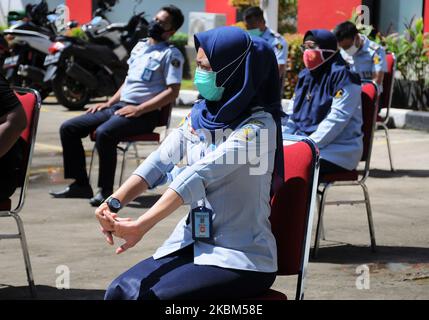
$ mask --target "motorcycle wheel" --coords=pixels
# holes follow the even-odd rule
[[[67,75],[63,72],[59,72],[52,83],[52,88],[58,102],[70,110],[83,110],[85,106],[90,100],[90,90],[80,83]]]

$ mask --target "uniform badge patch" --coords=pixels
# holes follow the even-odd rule
[[[171,65],[176,68],[180,67],[181,63],[180,60],[176,59],[174,59],[171,61]]]
[[[282,50],[283,49],[283,45],[280,43],[279,43],[275,46],[278,50]]]
[[[373,58],[373,61],[375,65],[381,64],[380,63],[380,56],[377,54],[375,54]]]
[[[334,98],[337,99],[339,99],[343,97],[344,93],[345,92],[341,89],[336,92],[338,93],[336,93]]]

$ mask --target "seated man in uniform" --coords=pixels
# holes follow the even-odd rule
[[[337,39],[339,46],[342,48],[341,53],[343,57],[350,66],[352,71],[358,73],[360,76],[362,81],[375,81],[378,86],[378,91],[380,95],[383,90],[383,85],[384,73],[387,72],[386,53],[382,46],[370,40],[365,36],[360,34],[355,24],[351,22],[347,21],[340,24],[335,28],[334,33]]]
[[[301,48],[304,53],[303,57],[306,68],[299,74],[294,96],[286,111],[286,116],[282,121],[282,128],[284,140],[290,135],[308,136],[315,142],[320,150],[320,174],[328,174],[355,169],[360,161],[363,150],[362,116],[361,103],[361,82],[358,75],[350,71],[349,67],[338,52],[337,42],[333,33],[323,29],[308,31],[305,35],[303,44]]]
[[[250,7],[244,11],[243,17],[248,33],[252,36],[258,36],[262,38],[268,42],[275,53],[277,60],[281,85],[281,96],[283,96],[284,82],[286,69],[286,65],[288,57],[288,44],[283,36],[267,27],[264,17],[262,9],[259,7]]]
[[[14,192],[16,188],[19,171],[20,158],[22,157],[22,152],[21,145],[18,139],[23,130],[25,129],[27,121],[25,113],[18,99],[10,88],[9,85],[4,77],[0,74],[0,177],[1,181],[0,186],[0,202],[9,198]]]
[[[65,178],[76,179],[66,190],[49,193],[56,198],[92,198],[90,204],[97,207],[112,193],[117,159],[116,146],[122,138],[135,135],[152,132],[159,120],[160,108],[174,102],[179,93],[183,67],[184,58],[178,49],[168,44],[167,40],[182,26],[184,19],[183,15],[179,8],[171,5],[162,8],[150,23],[148,29],[149,38],[139,42],[133,50],[128,61],[129,71],[123,85],[109,101],[89,108],[85,114],[67,121],[61,126],[60,132],[63,151]],[[93,193],[86,170],[85,155],[81,139],[89,135],[94,130],[96,130],[96,146],[99,156],[99,176],[98,183],[99,191],[93,198]]]

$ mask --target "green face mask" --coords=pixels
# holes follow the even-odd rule
[[[207,71],[197,67],[195,74],[194,83],[201,95],[206,99],[210,101],[219,101],[222,97],[224,91],[224,87],[216,87],[216,78],[217,72],[211,71]]]
[[[233,61],[227,65],[217,72],[204,70],[199,67],[198,66],[195,72],[194,83],[202,97],[209,101],[220,101],[225,90],[224,86],[228,81],[235,73],[243,62],[252,45],[252,41],[250,41],[246,51]],[[217,74],[221,72],[234,63],[240,59],[242,59],[235,69],[224,82],[219,88],[216,83]]]
[[[256,29],[251,29],[247,30],[248,34],[252,36],[258,36],[258,37],[262,36],[263,32],[264,31],[262,31],[258,28],[254,28]]]

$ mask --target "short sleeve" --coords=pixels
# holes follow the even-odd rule
[[[182,54],[178,49],[174,47],[170,47],[170,52],[166,56],[164,64],[164,71],[163,69],[166,85],[176,84],[180,84],[182,81],[184,58]]]
[[[380,48],[374,53],[373,58],[373,68],[372,72],[374,73],[383,72],[387,72],[387,66],[386,55],[384,49]]]
[[[286,64],[288,55],[288,44],[285,39],[281,36],[277,37],[275,42],[274,43],[274,51],[279,65],[283,65]]]

